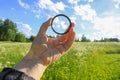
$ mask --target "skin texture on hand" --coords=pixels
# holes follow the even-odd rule
[[[70,30],[67,34],[60,36],[56,38],[47,38],[46,33],[47,30],[51,23],[52,19],[51,17],[47,22],[43,23],[43,25],[42,25],[40,30],[37,36],[33,42],[31,49],[31,50],[33,54],[32,53],[31,57],[35,56],[38,57],[43,61],[44,65],[48,66],[50,64],[59,58],[64,54],[64,52],[68,50],[71,46],[74,41],[75,35],[75,33],[73,29],[74,28],[74,24],[72,22],[72,26]]]
[[[33,42],[30,50],[26,56],[25,55],[24,59],[14,68],[20,71],[24,72],[29,75],[33,77],[37,80],[39,80],[39,77],[40,79],[44,71],[47,67],[48,66],[52,63],[58,59],[62,56],[63,56],[66,51],[71,47],[74,41],[75,37],[74,26],[75,26],[73,22],[70,30],[68,33],[55,38],[48,38],[46,35],[46,31],[47,33],[48,28],[51,24],[52,18],[49,19],[49,20],[42,24],[42,25],[36,37]]]

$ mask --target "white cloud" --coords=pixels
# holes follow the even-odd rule
[[[77,4],[80,0],[68,0],[69,3],[73,4]]]
[[[84,24],[80,24],[82,29],[85,30],[86,28]]]
[[[118,8],[116,9],[120,8],[120,0],[113,0],[115,3],[115,8]]]
[[[32,33],[31,31],[32,29],[29,24],[25,24],[21,22],[17,22],[18,27],[17,25],[17,27],[19,32],[21,32],[27,36],[28,37],[29,37],[33,34]]]
[[[93,33],[94,38],[99,39],[103,37],[103,38],[107,38],[105,37],[110,38],[115,38],[115,37],[120,39],[120,17],[118,16],[108,16],[110,17],[106,17],[102,18],[96,17],[94,23],[94,27],[93,28],[98,31]]]
[[[76,19],[78,19],[74,16],[70,17],[71,22],[74,22],[76,25]]]
[[[64,30],[68,28],[68,25],[63,21],[62,20],[60,24]]]
[[[64,21],[60,18],[55,18],[53,24],[54,29],[55,27],[60,30],[61,29],[62,30],[66,30],[68,27],[67,23],[68,25],[67,21]]]
[[[88,0],[88,2],[93,2],[95,0]]]
[[[22,2],[22,0],[18,0],[19,5],[26,9],[27,9],[31,7],[26,3]]]
[[[94,9],[93,10],[89,4],[85,5],[79,5],[81,6],[77,5],[74,7],[75,13],[75,15],[81,16],[82,20],[93,21],[95,16],[96,16],[96,11]]]
[[[39,19],[40,17],[40,15],[35,15],[35,18]]]
[[[49,10],[54,12],[59,13],[59,11],[63,11],[66,6],[63,2],[59,2],[55,3],[50,0],[39,0],[38,4],[39,8]]]
[[[82,36],[82,34],[81,33],[77,33],[76,36],[76,38],[80,40]]]
[[[68,0],[68,3],[74,4],[78,4],[78,2],[82,1],[90,3],[91,3],[95,0]]]

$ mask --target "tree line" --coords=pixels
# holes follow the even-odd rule
[[[120,42],[120,40],[117,38],[103,38],[100,40],[94,40],[94,42]]]
[[[117,38],[101,38],[101,40],[95,40],[92,42],[120,42],[120,40]],[[81,38],[81,40],[77,39],[74,40],[77,42],[91,42],[91,40],[89,39],[83,34]]]
[[[16,23],[15,23],[9,19],[4,20],[0,19],[0,41],[7,41],[20,42],[29,42],[33,41],[36,36],[31,35],[30,38],[27,38],[23,33],[18,31],[17,28],[17,27]],[[50,36],[47,37],[52,38],[54,37],[50,35]]]
[[[32,37],[28,38],[22,33],[17,30],[17,27],[16,23],[15,23],[12,21],[8,19],[4,20],[0,19],[0,41],[7,41],[22,42],[29,42],[34,40],[35,36],[31,35],[31,36]],[[120,40],[117,38],[103,38],[100,40],[94,40],[94,42],[120,42]],[[77,39],[74,40],[77,42],[91,42],[91,40],[89,39],[83,34],[81,38],[81,40]],[[47,37],[51,38],[55,37],[50,35]]]
[[[27,37],[22,33],[17,30],[17,26],[16,23],[15,23],[12,21],[8,19],[4,20],[4,21],[0,19],[0,41],[11,41],[20,42],[24,42],[31,41],[31,39],[33,36],[29,37],[31,38],[25,38]]]

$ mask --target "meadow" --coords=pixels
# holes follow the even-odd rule
[[[113,43],[107,42],[109,43],[99,42],[89,42],[87,43],[75,42],[70,50],[59,60],[55,62],[47,68],[42,77],[41,80],[120,80],[120,43],[115,42]],[[28,51],[31,45],[31,43],[26,43],[0,42],[0,71],[5,67],[14,67],[23,57]]]

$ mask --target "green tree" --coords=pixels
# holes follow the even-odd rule
[[[16,34],[15,39],[16,42],[26,42],[26,38],[25,35],[20,32]]]
[[[110,39],[108,38],[104,38],[104,42],[110,42]]]
[[[49,35],[46,36],[49,38],[55,38],[55,36]],[[57,36],[58,38],[58,35]]]
[[[31,35],[31,38],[30,36],[29,41],[33,41],[35,38],[35,36]]]
[[[110,42],[120,42],[120,40],[117,38],[110,38],[110,40],[109,38]]]
[[[90,40],[86,38],[84,34],[83,34],[81,38],[81,42],[90,42]]]
[[[94,42],[100,42],[100,41],[95,39]]]
[[[8,29],[7,33],[4,35],[6,35],[4,39],[7,41],[14,41],[15,40],[16,32],[14,30],[10,29]]]
[[[16,35],[17,29],[17,27],[15,23],[8,19],[6,19],[2,24],[0,27],[0,40],[9,41],[14,41]],[[1,24],[1,23],[0,22],[0,24]]]
[[[0,19],[0,40],[2,40],[3,36],[3,22],[4,24],[3,20]]]
[[[75,42],[80,42],[78,37],[78,39],[77,39],[76,37]]]
[[[1,18],[0,20],[0,26],[4,25],[3,24],[3,20]]]

